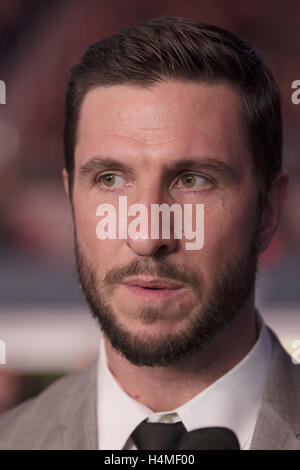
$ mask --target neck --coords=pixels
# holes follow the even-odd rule
[[[154,412],[172,410],[184,404],[202,391],[231,369],[243,359],[255,344],[258,335],[255,318],[254,302],[238,313],[233,321],[220,333],[214,339],[207,347],[199,352],[191,359],[165,367],[157,367],[137,366],[131,363],[112,347],[106,336],[104,336],[108,367],[125,392],[134,399],[150,408]]]

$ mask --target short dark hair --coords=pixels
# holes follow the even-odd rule
[[[282,162],[282,124],[280,91],[271,72],[260,56],[247,41],[235,34],[215,26],[202,23],[196,20],[178,17],[160,17],[122,30],[118,33],[92,44],[86,51],[80,63],[72,68],[66,96],[65,124],[64,139],[65,166],[69,174],[69,184],[70,196],[72,201],[74,170],[74,154],[80,109],[84,97],[89,90],[99,86],[107,86],[126,83],[144,87],[150,86],[160,81],[168,79],[197,82],[225,82],[234,86],[241,98],[242,119],[244,123],[248,144],[253,157],[253,171],[255,175],[260,199],[263,202],[272,181],[281,168]]]

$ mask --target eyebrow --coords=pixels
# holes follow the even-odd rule
[[[185,158],[174,160],[164,164],[163,165],[164,170],[169,172],[185,168],[188,169],[199,168],[211,170],[233,182],[238,182],[240,179],[240,175],[237,169],[236,169],[227,163],[217,158],[209,156],[204,156],[197,158]],[[97,171],[108,169],[113,169],[126,172],[135,177],[136,171],[132,166],[114,158],[102,156],[95,156],[79,167],[79,179],[82,180],[89,176]]]

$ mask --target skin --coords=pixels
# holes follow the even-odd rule
[[[129,85],[99,87],[88,92],[83,100],[78,127],[78,137],[75,152],[75,165],[73,198],[74,218],[78,241],[86,259],[95,266],[100,285],[108,271],[121,263],[126,265],[137,257],[147,261],[161,254],[179,268],[183,266],[198,274],[206,291],[210,289],[221,265],[226,265],[248,246],[250,239],[249,221],[255,221],[256,186],[252,172],[252,157],[246,143],[240,116],[240,100],[236,91],[226,84],[185,83],[177,81],[168,81],[156,84],[148,89]],[[208,386],[236,365],[251,349],[257,338],[254,309],[255,299],[254,289],[231,323],[214,337],[210,344],[191,358],[165,367],[136,366],[114,349],[105,335],[105,344],[108,366],[126,393],[155,411],[168,411],[183,404]],[[118,195],[126,195],[129,204],[144,203],[150,212],[151,204],[172,204],[203,203],[205,208],[204,247],[198,251],[185,250],[185,239],[131,240],[99,240],[96,236],[96,207],[101,203],[118,204]],[[154,300],[163,313],[154,322],[146,324],[138,314],[146,301],[128,292],[127,287],[121,284],[110,293],[109,302],[122,325],[139,337],[154,341],[162,340],[168,334],[186,328],[191,316],[196,314],[194,293],[189,286],[183,286],[177,298]],[[288,176],[283,170],[273,182],[262,213],[259,237],[259,252],[264,251],[268,246],[278,226],[288,184]],[[130,165],[135,175],[114,168],[95,171],[80,178],[79,169],[94,157],[109,156]],[[164,169],[164,165],[174,160],[196,158],[198,163],[195,167],[171,172]],[[203,166],[208,157],[225,163],[233,169],[234,177]],[[93,181],[99,173],[112,173],[120,176],[115,189]],[[196,189],[183,186],[180,177],[189,173],[200,175]],[[64,187],[68,196],[68,172],[63,168]]]

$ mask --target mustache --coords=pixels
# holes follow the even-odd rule
[[[199,274],[197,275],[189,269],[188,271],[185,267],[179,268],[168,260],[164,259],[161,263],[153,260],[148,260],[137,258],[132,261],[128,264],[120,265],[114,267],[107,272],[103,281],[103,283],[108,285],[121,283],[128,277],[135,275],[146,275],[154,277],[161,277],[182,283],[192,287],[194,291],[198,293],[202,292],[202,286],[203,284],[199,278]]]
[[[110,269],[108,269],[103,280],[94,279],[95,282],[102,284],[108,288],[112,293],[117,284],[123,283],[126,278],[131,276],[146,275],[154,277],[162,277],[171,281],[176,281],[192,288],[199,299],[202,296],[204,291],[203,287],[204,283],[200,272],[196,274],[192,269],[188,269],[183,265],[179,267],[166,258],[160,261],[153,258],[143,258],[137,257],[128,263],[116,265]],[[81,270],[80,268],[89,267],[90,273],[96,273],[95,267],[86,259],[81,250],[75,233],[74,245],[76,268],[81,283],[83,282]],[[95,277],[95,274],[90,274],[94,277]]]

